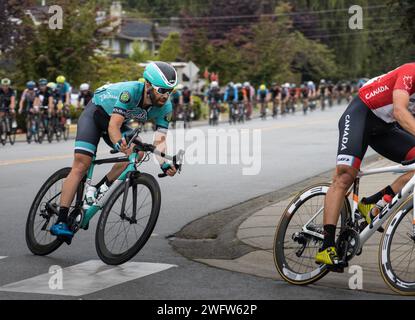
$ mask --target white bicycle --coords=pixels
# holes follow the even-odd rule
[[[415,160],[406,161],[399,165],[369,170],[360,172],[353,185],[345,197],[336,233],[337,238],[336,245],[340,258],[347,264],[353,257],[362,253],[363,246],[372,235],[393,215],[386,227],[379,246],[379,265],[383,279],[393,290],[403,295],[415,295],[415,213],[414,209],[415,175],[372,222],[369,226],[358,210],[360,179],[365,176],[384,173],[405,173],[415,170]],[[334,270],[325,265],[316,265],[315,256],[323,241],[323,218],[324,200],[330,184],[318,184],[310,187],[299,193],[287,207],[277,228],[274,241],[274,262],[279,273],[284,280],[294,285],[307,285],[319,280],[331,271],[343,272],[340,270]],[[352,207],[349,200],[350,193],[352,196]]]

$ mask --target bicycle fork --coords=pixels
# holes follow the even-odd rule
[[[135,178],[139,172],[129,172],[124,183],[124,191],[121,210],[120,216],[122,220],[126,220],[127,221],[131,224],[136,224],[137,222],[136,217],[137,213],[137,209],[136,205],[137,201],[137,185],[133,183]],[[133,212],[131,218],[126,215],[125,212],[125,208],[126,202],[128,195],[128,190],[130,186],[132,186],[133,200]]]

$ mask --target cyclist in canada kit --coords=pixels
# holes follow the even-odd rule
[[[340,214],[340,208],[347,191],[353,183],[360,169],[361,162],[369,146],[386,158],[398,163],[415,158],[415,119],[413,115],[415,108],[415,63],[408,63],[386,74],[368,81],[359,91],[358,95],[350,104],[339,121],[339,136],[337,165],[332,184],[327,193],[324,208],[324,238],[323,245],[316,257],[316,262],[328,265],[342,264],[337,254],[335,246],[335,235],[337,222]],[[395,182],[359,203],[359,210],[369,223],[375,217],[369,216],[371,208],[382,202],[386,194],[388,198],[395,196],[412,177],[414,173],[410,172],[399,177]]]
[[[170,65],[164,62],[152,62],[145,68],[144,75],[145,83],[134,81],[106,85],[96,90],[93,98],[85,108],[79,119],[75,144],[75,152],[73,165],[70,173],[63,184],[59,214],[57,222],[51,229],[51,233],[61,238],[69,243],[73,236],[73,232],[68,225],[68,216],[69,208],[73,200],[80,182],[86,173],[96,152],[100,137],[112,148],[128,155],[132,153],[133,147],[128,148],[124,136],[131,129],[126,125],[132,119],[143,123],[148,120],[153,120],[158,128],[153,142],[158,151],[165,152],[166,148],[166,136],[172,112],[172,107],[169,97],[177,83],[177,74],[175,69]],[[128,163],[120,163],[115,165],[109,173],[96,186],[97,190],[107,190],[123,171]],[[157,156],[162,171],[171,177],[177,173],[175,167]]]

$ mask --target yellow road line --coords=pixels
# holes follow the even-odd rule
[[[72,154],[63,155],[59,156],[50,156],[31,158],[22,159],[8,160],[1,160],[0,162],[0,166],[3,166],[21,164],[30,163],[42,161],[49,161],[56,160],[69,159],[74,157],[74,156],[73,152]],[[99,153],[96,155],[105,155],[109,153],[107,153],[101,152],[103,153]]]
[[[34,158],[21,159],[11,160],[6,160],[0,161],[0,166],[4,166],[17,164],[32,163],[32,162],[45,161],[58,160],[72,158],[73,156],[73,154],[69,154],[71,155],[55,156],[40,157]]]

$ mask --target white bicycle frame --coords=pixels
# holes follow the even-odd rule
[[[381,226],[387,221],[397,207],[398,207],[407,200],[410,195],[415,193],[415,174],[392,200],[379,214],[372,222],[372,224],[367,226],[360,234],[360,245],[362,248],[365,243],[377,230]],[[407,173],[415,170],[415,163],[407,166],[399,165],[380,168],[368,170],[364,172],[360,172],[355,183],[355,190],[357,185],[357,190],[360,178],[365,176],[384,173]],[[357,208],[358,204],[358,197],[354,190],[353,197],[353,202],[352,217],[354,223],[358,210]],[[413,231],[415,236],[415,210],[413,210]],[[415,206],[415,197],[413,197],[413,203]]]
[[[366,242],[391,215],[396,207],[399,207],[411,194],[415,194],[415,174],[402,189],[382,211],[372,222],[372,224],[367,226],[360,234],[360,248],[362,248]],[[354,224],[357,218],[355,217],[360,215],[358,208],[359,199],[358,196],[360,179],[365,176],[386,173],[406,173],[411,171],[415,171],[415,163],[407,166],[399,165],[373,169],[365,171],[360,171],[353,185],[349,191],[348,194],[352,193],[353,204],[352,213],[352,220]],[[303,227],[302,230],[305,233],[324,240],[324,236],[320,233],[309,230],[307,227],[317,216],[323,212],[324,207],[321,207],[316,213]],[[415,210],[413,210],[413,232],[415,236]],[[415,195],[413,198],[413,204],[415,208]]]

